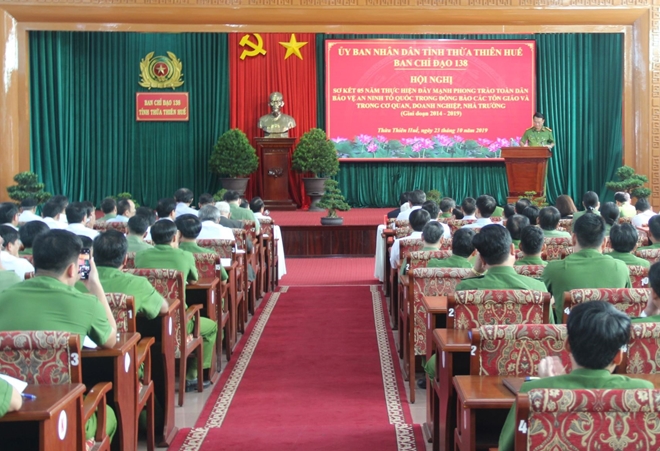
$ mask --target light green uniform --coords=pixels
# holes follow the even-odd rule
[[[230,205],[231,219],[236,220],[244,220],[255,221],[255,226],[257,233],[260,231],[260,224],[258,220],[252,211],[248,209],[239,207],[239,206],[231,202]]]
[[[546,266],[547,262],[536,256],[524,256],[524,257],[517,260],[514,264],[516,266],[534,265],[539,266],[537,265]]]
[[[142,250],[151,249],[153,246],[145,242],[138,237],[133,235],[127,235],[126,240],[127,238],[128,247],[127,251],[136,253]]]
[[[1,292],[13,285],[18,283],[22,281],[20,277],[12,270],[0,270],[0,292]]]
[[[555,142],[551,129],[547,127],[543,126],[539,132],[533,127],[528,128],[524,133],[520,141],[521,145],[527,144],[528,145],[534,147],[546,146]]]
[[[566,231],[554,230],[548,230],[542,229],[545,238],[571,238],[571,234],[570,233]]]
[[[448,258],[442,259],[430,259],[428,262],[427,267],[432,268],[472,268],[473,264],[467,260],[469,259],[467,258],[454,254]]]
[[[105,215],[97,221],[100,222],[105,222],[111,219],[113,219],[118,215],[110,213]]]
[[[650,268],[650,263],[648,260],[638,257],[631,253],[627,252],[621,252],[613,251],[605,255],[607,255],[615,259],[623,261],[626,265],[631,266],[642,266],[646,268]]]
[[[543,378],[523,383],[520,390],[521,393],[528,393],[531,389],[540,388],[583,389],[650,389],[655,388],[651,382],[620,375],[612,375],[608,370],[604,369],[597,370],[591,369],[575,369],[570,373],[565,375]],[[514,447],[516,416],[516,406],[515,402],[508,414],[499,439],[498,451],[512,451]]]
[[[627,202],[620,206],[619,207],[621,217],[632,217],[636,216],[637,212],[636,213],[636,208],[629,203],[627,203]]]
[[[578,211],[573,213],[573,217],[571,223],[571,230],[572,232],[575,223],[580,217],[586,213],[586,210],[582,211]],[[600,215],[600,212],[597,210],[593,210],[593,213],[599,215]]]
[[[658,249],[660,248],[660,241],[647,246],[641,247],[640,247],[636,250]]]
[[[24,248],[23,250],[19,251],[19,255],[21,256],[26,255],[33,255],[33,249],[31,248]]]
[[[199,246],[194,242],[179,242],[179,249],[195,254],[196,253],[202,253],[217,254],[213,249],[205,248]],[[228,278],[228,275],[226,271],[223,266],[221,269],[221,280],[225,282]]]
[[[603,254],[594,249],[584,249],[576,253],[570,254],[562,260],[549,261],[544,271],[542,279],[553,296],[555,301],[555,318],[563,318],[564,294],[572,289],[587,288],[632,288],[628,269],[625,263]]]
[[[504,211],[502,207],[498,206],[497,205],[491,217],[502,217]]]
[[[10,405],[13,392],[13,387],[8,382],[3,379],[0,379],[0,417],[4,416],[8,412]]]

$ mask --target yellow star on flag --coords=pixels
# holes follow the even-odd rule
[[[303,58],[299,49],[308,44],[308,42],[297,42],[296,39],[295,34],[291,34],[290,42],[280,42],[278,43],[287,49],[285,56],[285,61],[290,56],[294,54],[302,60]]]

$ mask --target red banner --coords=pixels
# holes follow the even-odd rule
[[[189,98],[187,92],[175,93],[147,92],[136,93],[136,121],[189,121]]]
[[[333,139],[341,158],[498,158],[500,147],[517,145],[525,130],[531,126],[535,103],[535,43],[529,41],[376,40],[326,41],[326,97],[327,101],[326,128],[328,136]]]

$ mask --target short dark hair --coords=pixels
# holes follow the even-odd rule
[[[420,208],[421,209],[416,209],[411,212],[409,218],[409,222],[412,229],[417,232],[421,232],[426,224],[430,221],[430,217],[429,213],[425,210]]]
[[[593,211],[596,209],[599,202],[599,198],[598,194],[593,191],[588,191],[583,195],[582,202],[584,206],[587,211]]]
[[[12,244],[16,242],[19,238],[19,232],[15,228],[8,225],[0,225],[0,236],[3,240],[3,247],[6,248],[7,244]]]
[[[476,233],[472,228],[459,228],[454,234],[452,238],[452,254],[467,258],[474,252],[475,248],[473,244],[473,239]]]
[[[131,205],[128,199],[121,199],[117,204],[117,211],[118,215],[123,215],[130,210]]]
[[[660,241],[660,215],[654,215],[649,219],[648,223],[649,231],[655,240]]]
[[[525,216],[529,219],[530,225],[537,225],[538,221],[539,212],[539,208],[538,207],[534,205],[530,205],[524,209],[523,214]]]
[[[201,206],[209,204],[213,204],[216,202],[215,201],[212,194],[206,193],[204,193],[199,196],[198,204]]]
[[[525,255],[535,255],[541,253],[544,242],[544,236],[543,232],[540,228],[529,225],[521,230],[520,248]]]
[[[184,214],[175,219],[175,223],[177,228],[181,233],[183,237],[190,239],[195,239],[200,233],[202,228],[202,224],[200,220],[197,215],[191,214]]]
[[[110,229],[96,236],[93,242],[95,265],[100,266],[118,268],[123,264],[128,248],[128,243],[126,238],[120,231]]]
[[[440,201],[439,206],[439,208],[443,213],[447,213],[452,211],[455,208],[456,204],[455,200],[449,197],[445,197]]]
[[[11,223],[16,215],[19,213],[19,208],[15,203],[11,202],[4,202],[0,204],[0,224]]]
[[[510,248],[512,243],[510,234],[506,228],[498,224],[492,224],[482,227],[480,233],[475,234],[472,241],[474,246],[487,265],[497,265],[503,263],[507,259],[510,254]]]
[[[525,208],[526,208],[531,205],[532,205],[531,200],[527,198],[520,198],[515,204],[515,210],[516,214],[518,214],[522,215]]]
[[[45,222],[38,220],[34,220],[26,223],[20,227],[19,232],[20,238],[25,248],[32,248],[34,240],[37,236],[50,230],[48,226]]]
[[[194,195],[192,191],[190,189],[186,188],[179,188],[174,194],[174,198],[176,202],[180,202],[187,203],[192,202]]]
[[[117,203],[115,199],[110,197],[106,197],[101,203],[101,210],[102,210],[104,214],[108,214],[112,213],[117,206]]]
[[[456,220],[460,220],[464,218],[464,214],[462,210],[459,208],[455,208],[452,210],[452,214]]]
[[[624,192],[616,192],[614,196],[615,201],[623,203],[631,201],[630,200],[630,196],[628,193]]]
[[[475,213],[476,209],[476,201],[474,198],[470,197],[466,197],[462,202],[461,204],[461,208],[463,212],[467,215],[472,215]]]
[[[63,209],[69,204],[69,200],[67,196],[63,195],[53,195],[49,200],[49,202],[54,202],[58,203],[62,205]]]
[[[80,253],[83,246],[80,237],[66,230],[56,229],[52,229],[36,237],[33,243],[33,259],[37,274],[39,270],[55,272],[57,274],[62,274],[71,263],[77,262]]]
[[[176,210],[176,201],[172,198],[161,198],[158,202],[156,209],[156,212],[159,218],[165,218],[170,216],[172,212]]]
[[[255,213],[260,213],[262,208],[264,207],[264,203],[261,197],[255,197],[253,198],[252,198],[249,204],[250,210],[254,212]]]
[[[420,190],[413,190],[413,191],[409,193],[408,199],[412,206],[421,206],[426,200],[426,195],[424,191]]]
[[[86,216],[91,217],[94,213],[96,209],[95,205],[90,201],[82,201],[81,203],[83,207],[84,207],[86,212]]]
[[[21,200],[20,204],[20,208],[23,209],[31,209],[37,206],[38,204],[37,200],[33,197],[29,197],[22,200]]]
[[[68,223],[71,224],[81,223],[84,219],[87,214],[87,210],[85,206],[80,202],[75,202],[70,204],[66,208],[66,215]]]
[[[507,203],[503,208],[503,213],[504,217],[508,220],[508,218],[512,217],[516,213],[514,204]]]
[[[558,209],[552,206],[548,206],[541,209],[539,213],[539,225],[541,229],[549,231],[556,230],[561,219],[561,215]]]
[[[229,203],[230,202],[234,202],[240,199],[240,194],[236,191],[231,190],[227,190],[224,194],[223,196],[223,200]]]
[[[168,220],[158,220],[151,228],[151,236],[154,243],[160,245],[166,244],[170,244],[174,237],[177,232],[177,228],[176,224],[172,221]]]
[[[591,213],[593,214],[584,214],[576,220],[573,227],[573,231],[576,236],[579,245],[583,248],[595,248],[600,247],[605,237],[606,227],[605,220],[599,215]]]
[[[436,221],[429,221],[424,227],[422,231],[422,237],[425,242],[431,244],[435,244],[439,242],[443,235],[444,231],[441,225]]]
[[[148,225],[149,226],[153,225],[156,221],[156,215],[155,211],[151,208],[146,206],[141,206],[136,209],[136,216],[140,216],[144,217],[147,221]]]
[[[426,210],[429,214],[431,219],[437,219],[439,214],[440,210],[436,202],[435,202],[431,200],[430,200],[423,202],[422,209]]]
[[[399,197],[399,205],[402,205],[408,202],[409,200],[409,192],[402,192]]]
[[[652,290],[655,292],[656,296],[660,296],[660,263],[656,262],[650,267],[648,275],[649,280],[649,284]]]
[[[576,363],[582,367],[590,369],[604,369],[611,364],[619,351],[628,344],[630,337],[630,330],[631,320],[626,314],[618,310],[610,303],[603,301],[589,301],[575,306],[568,315],[567,328],[568,341],[571,353]]]
[[[538,118],[544,120],[545,120],[545,116],[541,113],[539,112],[535,112],[533,116],[533,118]]]
[[[628,253],[634,249],[638,240],[638,235],[637,231],[633,225],[629,223],[622,224],[616,224],[611,227],[610,234],[610,240],[613,250],[617,252]]]
[[[606,202],[600,206],[599,210],[601,215],[607,224],[611,226],[617,223],[620,215],[620,211],[617,205],[613,202]]]
[[[530,225],[529,219],[525,216],[516,214],[507,219],[505,227],[509,232],[512,240],[520,240],[522,231],[524,228]]]
[[[492,196],[488,195],[482,195],[477,198],[476,203],[477,208],[482,218],[487,218],[491,217],[497,206],[497,202]]]
[[[93,240],[89,237],[85,235],[77,235],[80,239],[82,244],[82,248],[85,249],[90,249],[90,251],[93,247]]]
[[[651,207],[649,202],[648,199],[644,198],[639,198],[641,199],[638,199],[635,205],[635,209],[638,211],[646,211],[650,209]]]
[[[59,202],[53,201],[47,201],[42,208],[42,214],[44,218],[48,217],[55,218],[57,215],[62,213],[64,209],[64,205]]]
[[[131,233],[138,235],[142,235],[146,232],[149,227],[149,221],[145,216],[136,214],[128,220],[128,228]]]

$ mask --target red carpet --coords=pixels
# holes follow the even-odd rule
[[[286,258],[287,273],[280,281],[280,285],[295,286],[328,285],[368,285],[380,283],[374,277],[374,258]]]
[[[389,208],[382,209],[376,208],[354,208],[345,212],[338,212],[338,215],[344,219],[344,225],[371,225],[376,226],[384,223],[384,216],[393,209]],[[278,225],[283,226],[302,225],[309,226],[309,225],[321,227],[320,218],[327,216],[327,212],[313,212],[298,210],[296,211],[271,211],[270,215]]]
[[[195,428],[180,432],[170,449],[184,451],[241,450],[291,450],[346,451],[379,450],[388,451],[425,449],[420,428],[412,425],[407,403],[402,403],[400,393],[404,393],[399,369],[383,317],[383,299],[378,287],[336,287],[314,288],[292,287],[286,292],[275,294],[263,302],[258,316],[239,356],[234,357],[215,391],[203,411]]]

